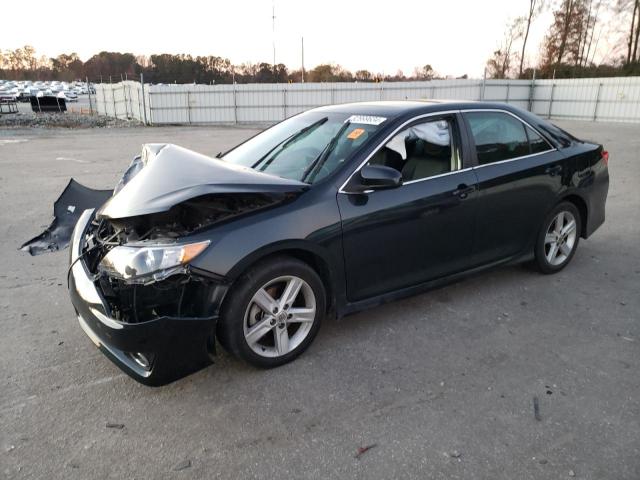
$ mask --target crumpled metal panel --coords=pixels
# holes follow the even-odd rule
[[[54,219],[44,232],[23,244],[19,249],[28,252],[31,256],[60,250],[66,248],[69,244],[73,230],[79,218],[86,209],[98,208],[105,203],[112,194],[112,190],[97,190],[89,188],[71,179],[60,196],[54,203]]]
[[[310,187],[305,183],[272,175],[203,155],[185,148],[170,144],[148,144],[143,147],[140,160],[134,159],[121,182],[116,188],[116,192],[103,207],[96,212],[96,219],[122,219],[168,211],[176,205],[193,198],[216,194],[235,194],[248,193],[271,194],[298,193]]]

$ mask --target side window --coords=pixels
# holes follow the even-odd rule
[[[544,152],[552,149],[547,141],[542,138],[537,132],[527,126],[526,130],[529,140],[531,150],[530,152],[531,154]]]
[[[475,142],[478,161],[480,165],[519,157],[530,154],[529,144],[524,124],[512,116],[504,113],[496,112],[469,112],[464,114],[469,124]]]
[[[374,155],[368,163],[372,165],[385,165],[396,169],[402,173],[404,183],[457,170],[461,168],[460,156],[454,138],[453,120],[445,119],[439,119],[418,123],[399,132],[380,149]]]

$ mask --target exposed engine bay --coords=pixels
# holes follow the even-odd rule
[[[258,172],[209,157],[169,144],[148,144],[143,147],[141,155],[135,157],[114,190],[94,190],[84,186],[72,179],[54,205],[54,220],[43,233],[22,245],[22,249],[33,255],[67,248],[76,223],[84,211],[93,209],[95,213],[82,238],[82,254],[80,259],[109,306],[114,319],[129,323],[139,323],[161,317],[204,317],[212,314],[206,310],[221,280],[203,272],[194,272],[188,263],[209,246],[210,241],[191,241],[190,236],[215,225],[292,200],[308,186],[304,183]]]
[[[228,194],[219,196],[213,195],[188,201],[176,206],[167,212],[123,219],[94,218],[84,237],[83,259],[87,268],[95,277],[97,285],[110,307],[112,318],[129,323],[138,323],[162,317],[185,317],[196,318],[209,316],[211,312],[207,311],[219,282],[200,273],[195,273],[186,265],[173,266],[157,274],[124,279],[110,274],[101,268],[101,263],[113,248],[131,245],[175,245],[180,238],[202,229],[245,213],[258,210],[277,203],[280,199],[261,194]]]
[[[107,232],[100,232],[104,235],[116,234],[120,244],[136,241],[155,240],[169,240],[179,238],[220,222],[279,203],[286,200],[287,194],[235,193],[212,194],[184,201],[165,212],[118,219],[102,219],[113,228]],[[98,211],[98,218],[102,217]]]

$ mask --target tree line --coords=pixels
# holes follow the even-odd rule
[[[55,80],[68,81],[88,79],[93,82],[117,82],[124,78],[137,79],[143,73],[145,82],[158,83],[194,83],[202,84],[255,83],[276,83],[301,82],[303,74],[301,69],[289,69],[286,65],[263,62],[234,65],[229,59],[217,56],[194,56],[187,54],[158,54],[143,56],[126,53],[102,51],[83,62],[76,53],[62,54],[52,58],[37,55],[34,47],[26,46],[12,50],[0,51],[0,78],[15,80]],[[428,80],[439,77],[430,65],[415,68],[412,74],[408,76],[399,71],[394,75],[385,75],[373,73],[367,70],[350,71],[336,64],[322,64],[304,72],[304,80],[310,82],[348,82],[355,81],[366,82],[389,81]]]
[[[640,75],[640,50],[638,46],[640,35],[640,0],[529,0],[528,9],[524,14],[508,22],[500,45],[487,62],[487,76],[491,78],[531,78],[535,69],[538,78],[553,78],[617,76]],[[546,9],[551,9],[553,19],[547,30],[539,52],[537,64],[526,65],[528,41],[531,26]],[[596,62],[595,57],[599,46],[608,49],[604,61]]]
[[[552,78],[640,75],[640,0],[529,0],[528,8],[523,14],[508,22],[501,42],[486,63],[486,75],[490,78],[532,78],[535,69],[537,78]],[[37,55],[34,47],[26,46],[18,49],[0,51],[0,78],[16,80],[63,80],[118,81],[122,78],[138,78],[142,73],[146,82],[157,83],[281,83],[302,81],[315,82],[358,82],[429,80],[443,77],[428,64],[415,68],[409,76],[398,70],[393,76],[362,70],[352,72],[336,64],[322,64],[304,72],[300,69],[289,69],[286,65],[263,62],[234,65],[229,59],[217,56],[194,56],[187,54],[156,54],[147,56],[103,51],[83,62],[76,53],[63,53],[54,58]],[[553,19],[547,30],[535,63],[529,60],[535,53],[529,44],[530,28],[547,8],[551,10]],[[596,51],[605,47],[609,50],[603,61],[595,62]]]

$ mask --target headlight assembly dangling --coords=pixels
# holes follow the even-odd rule
[[[142,246],[118,246],[109,251],[99,264],[99,271],[113,277],[124,280],[128,283],[136,283],[147,284],[162,280],[173,274],[183,270],[185,266],[205,250],[209,246],[210,240],[187,244],[175,244]]]

